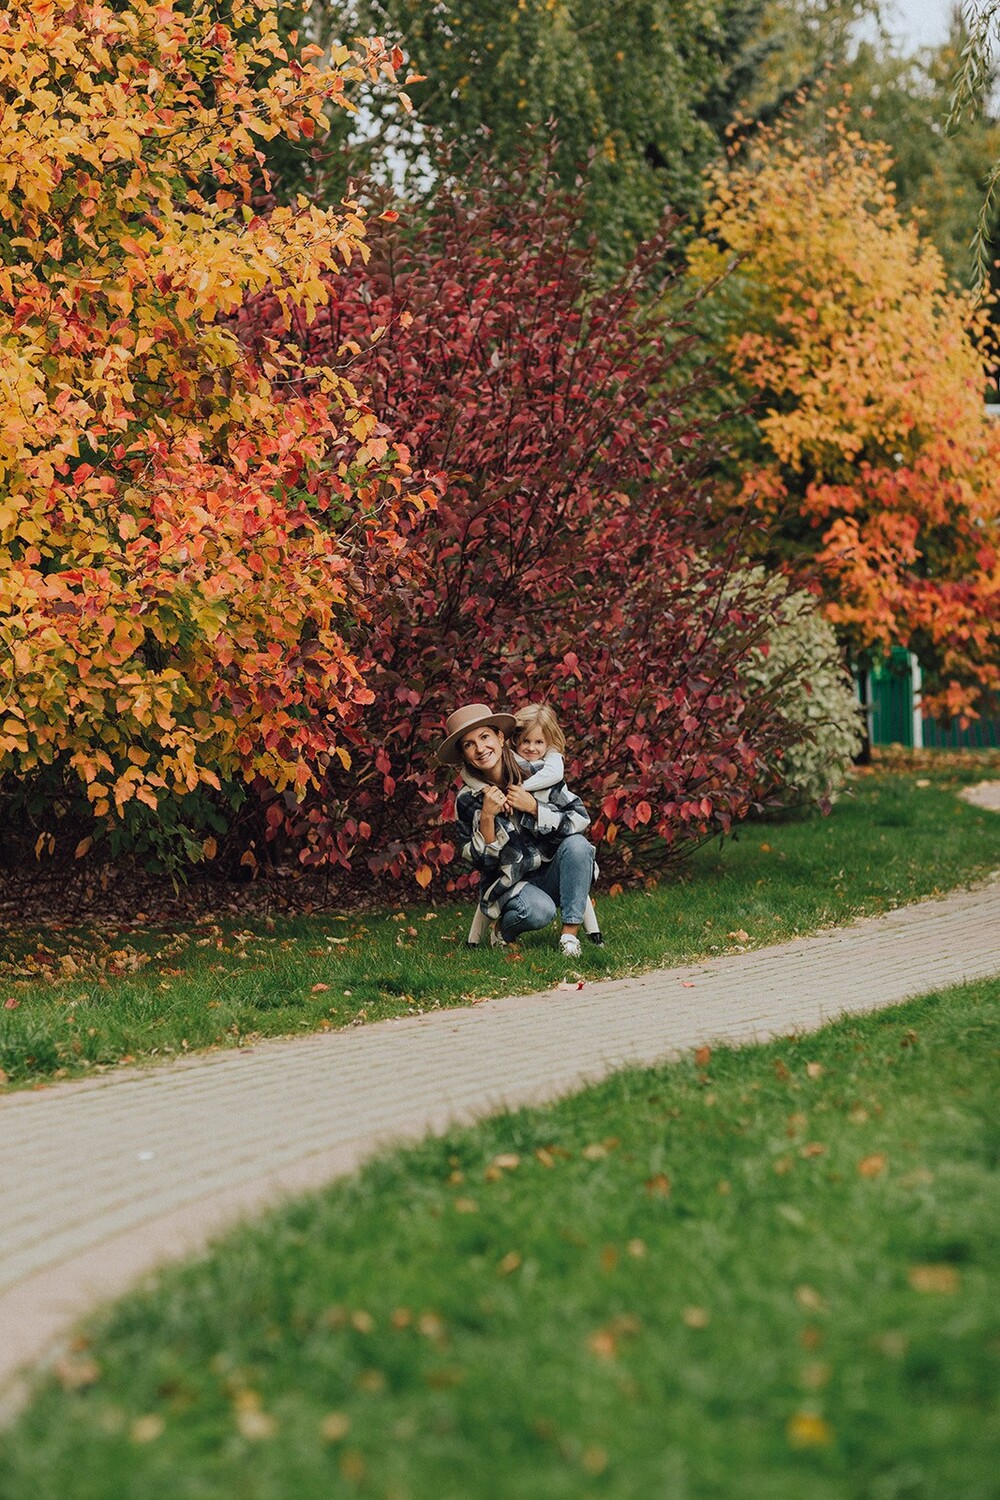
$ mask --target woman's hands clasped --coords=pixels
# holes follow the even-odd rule
[[[482,811],[480,821],[480,830],[487,843],[493,843],[495,836],[495,818],[502,814],[509,814],[515,810],[537,815],[538,804],[535,798],[520,785],[510,787],[505,794],[499,787],[489,786],[484,790]]]
[[[510,787],[506,795],[507,811],[516,810],[528,813],[533,816],[537,815],[538,804],[534,796],[519,785]]]

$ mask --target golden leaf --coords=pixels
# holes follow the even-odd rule
[[[834,1440],[833,1428],[822,1418],[810,1412],[797,1412],[790,1417],[786,1427],[786,1432],[789,1443],[795,1448],[821,1447],[830,1446]]]

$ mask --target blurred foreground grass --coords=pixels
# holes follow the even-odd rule
[[[230,1236],[204,1261],[164,1273],[156,1285],[111,1309],[67,1354],[0,1447],[0,1493],[8,1500],[329,1500],[366,1495],[384,1500],[668,1500],[994,1500],[1000,1419],[996,1106],[1000,979],[754,1049],[707,1051],[652,1072],[629,1071],[545,1110],[522,1110],[373,1161],[358,1175]]]

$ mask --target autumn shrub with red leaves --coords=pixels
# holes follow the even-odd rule
[[[418,470],[445,476],[445,493],[438,506],[406,520],[408,572],[380,595],[364,673],[376,699],[353,732],[351,770],[332,767],[322,795],[300,807],[280,796],[266,810],[270,833],[295,837],[303,864],[325,862],[444,891],[467,883],[448,835],[455,786],[432,757],[447,712],[467,700],[514,706],[542,698],[553,705],[568,735],[567,776],[592,813],[604,869],[648,871],[744,818],[773,785],[783,749],[795,735],[781,711],[785,685],[750,691],[740,666],[768,632],[774,606],[739,568],[739,535],[711,501],[711,476],[723,439],[699,425],[697,395],[711,372],[698,373],[683,320],[665,313],[663,269],[670,255],[670,225],[613,286],[597,287],[590,252],[579,245],[577,207],[555,192],[506,190],[445,191],[425,222],[402,233],[383,222],[370,232],[371,259],[336,278],[330,306],[292,332],[317,364],[352,357],[351,376]],[[249,302],[240,327],[246,344],[275,333],[282,314],[272,297]]]

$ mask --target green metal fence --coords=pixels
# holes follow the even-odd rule
[[[990,705],[982,717],[963,726],[958,718],[941,724],[920,713],[922,679],[919,663],[915,655],[904,648],[894,648],[890,654],[857,679],[859,697],[868,712],[870,742],[874,745],[898,744],[909,748],[972,749],[1000,747],[1000,704]]]

